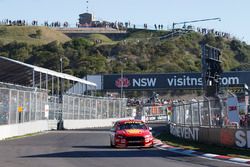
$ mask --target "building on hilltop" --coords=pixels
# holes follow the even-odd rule
[[[92,14],[90,13],[83,13],[79,15],[79,25],[85,27],[91,26],[93,21],[94,21],[94,18]]]
[[[111,29],[120,30],[124,30],[126,29],[122,22],[113,22],[105,21],[95,20],[93,14],[89,13],[88,10],[88,5],[89,1],[86,1],[86,8],[87,8],[86,12],[79,15],[79,22],[77,23],[77,27],[84,28],[100,28]]]

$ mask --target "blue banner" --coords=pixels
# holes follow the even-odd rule
[[[167,73],[165,74],[128,74],[118,75],[120,74],[104,75],[103,78],[103,90],[118,90],[122,88],[125,90],[142,90],[165,89],[202,89],[202,78],[201,73]],[[224,72],[221,77],[221,85],[226,86],[232,84],[239,84],[244,83],[250,86],[250,72]]]

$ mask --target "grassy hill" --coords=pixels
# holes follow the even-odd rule
[[[54,30],[47,27],[25,26],[0,26],[0,41],[4,44],[6,44],[15,41],[20,42],[24,42],[30,44],[39,45],[46,44],[53,41],[58,41],[63,43],[70,40],[70,38],[65,35],[64,34]]]
[[[113,41],[109,38],[106,36],[102,34],[91,34],[87,36],[87,39],[90,40],[94,41],[97,40],[101,40],[102,43],[113,43]]]

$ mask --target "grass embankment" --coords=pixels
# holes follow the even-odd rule
[[[113,41],[111,39],[104,35],[100,34],[91,34],[87,36],[87,39],[91,40],[95,40],[98,39],[105,43],[112,43]]]
[[[33,45],[40,45],[49,43],[53,41],[57,41],[63,43],[67,41],[71,40],[69,37],[64,34],[60,32],[47,27],[35,26],[0,26],[0,41],[4,44],[6,44],[15,41],[20,42],[24,42]]]
[[[199,152],[216,154],[221,155],[229,156],[232,157],[236,157],[241,158],[250,159],[250,152],[249,150],[234,148],[225,147],[214,145],[205,144],[201,143],[197,143],[193,141],[190,141],[178,138],[171,135],[166,132],[164,132],[159,135],[159,136],[156,137],[165,143],[169,145],[186,149],[189,149],[194,150]]]

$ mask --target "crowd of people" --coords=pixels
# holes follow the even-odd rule
[[[175,100],[167,98],[162,98],[164,97],[160,98],[159,96],[160,95],[155,92],[154,91],[151,97],[147,97],[133,98],[128,98],[128,106],[138,106],[136,105],[145,106],[156,105],[160,106],[170,104],[172,104]]]
[[[164,26],[163,24],[156,24],[150,25],[146,23],[140,26],[135,24],[131,24],[130,22],[122,22],[114,21],[116,22],[100,21],[93,21],[89,24],[82,24],[76,23],[75,27],[82,28],[86,27],[101,28],[110,28],[118,30],[125,30],[129,28],[140,29],[140,28],[144,29],[159,30],[164,30]],[[178,29],[186,31],[195,31],[203,35],[209,34],[213,34],[216,36],[218,36],[229,39],[232,38],[230,33],[222,32],[223,31],[218,31],[214,29],[202,28],[199,27],[195,28],[196,27],[190,25],[186,26],[185,25],[181,28],[176,28]],[[37,26],[39,25],[37,20],[33,20],[29,23],[28,21],[20,19],[19,20],[3,19],[4,20],[0,21],[0,25],[17,26],[26,26],[28,25]],[[45,21],[43,24],[39,24],[41,25],[49,27],[54,27],[59,28],[61,27],[66,28],[70,27],[70,25],[68,21],[62,22],[58,21],[52,22]],[[166,28],[165,29],[171,30],[172,29]]]
[[[61,27],[62,26],[66,28],[69,27],[69,23],[68,22],[64,22],[62,25],[62,23],[58,21],[49,23],[50,22],[46,21],[44,22],[44,26],[49,27]]]
[[[81,28],[86,27],[101,28],[111,28],[119,30],[123,30],[127,29],[130,25],[130,23],[128,22],[122,23],[124,22],[113,22],[101,21],[103,22],[99,21],[93,21],[89,24],[85,23],[86,24],[82,24],[76,23],[76,26],[80,28],[81,26]]]
[[[27,22],[24,20],[15,20],[5,19],[0,22],[1,25],[16,26],[23,26],[27,25]]]
[[[229,39],[231,35],[228,33],[214,30],[214,29],[201,28],[197,28],[197,32],[198,32],[204,35],[209,34],[215,34],[213,35],[218,36]]]
[[[18,20],[2,19],[4,20],[0,21],[0,25],[15,26],[28,26],[30,25],[35,26],[39,26],[39,24],[37,20],[33,20],[29,23],[28,21],[24,20]],[[63,22],[63,25],[62,23],[58,21],[48,23],[50,22],[46,21],[45,20],[44,24],[40,24],[43,26],[50,27],[69,27],[69,23],[67,22]]]

